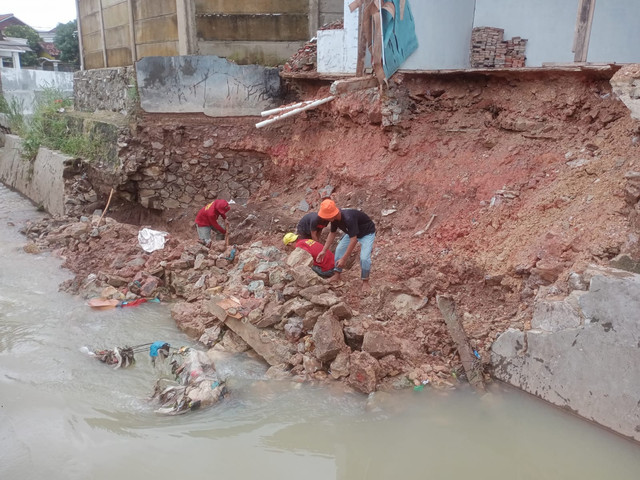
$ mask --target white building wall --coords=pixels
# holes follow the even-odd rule
[[[640,0],[605,0],[596,2],[587,58],[587,62],[606,63],[640,63],[640,28],[636,25],[640,19]]]
[[[403,70],[429,70],[470,68],[470,44],[474,18],[474,9],[476,0],[412,0],[410,4],[416,25],[416,33],[418,40],[418,48],[399,69]]]
[[[476,0],[474,27],[495,27],[504,29],[504,39],[510,39],[517,36],[528,40],[526,51],[526,66],[538,67],[547,62],[565,63],[574,61],[574,54],[572,50],[578,7],[578,0],[539,0],[531,1],[503,0]]]
[[[25,69],[3,68],[0,67],[0,75],[2,79],[2,92],[8,101],[14,97],[23,103],[24,110],[23,114],[29,114],[33,113],[34,101],[38,93],[47,88],[54,88],[59,90],[69,97],[73,97],[73,73]]]

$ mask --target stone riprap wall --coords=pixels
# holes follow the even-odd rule
[[[145,57],[136,63],[137,79],[141,107],[145,112],[162,113],[204,113],[210,116],[255,116],[266,110],[276,107],[281,94],[281,87],[278,69],[251,65],[241,66],[215,56],[176,56],[174,57]]]
[[[15,98],[17,101],[22,103],[23,109],[23,114],[29,115],[33,113],[34,104],[39,94],[44,90],[49,88],[59,90],[65,96],[72,97],[73,93],[73,73],[69,72],[62,72],[22,69],[4,68],[0,67],[0,76],[2,79],[2,93],[8,101]]]
[[[491,361],[497,378],[633,439],[640,442],[640,325],[640,275],[621,270],[591,267],[581,276],[573,273],[569,283],[576,289],[565,300],[546,300],[537,302],[529,331],[511,329],[501,335],[493,344]]]
[[[137,93],[135,73],[135,68],[129,67],[108,68],[80,71],[75,72],[73,85],[74,97],[74,106],[76,110],[86,112],[105,111],[118,112],[125,116],[135,110],[137,103]]]
[[[119,196],[148,208],[160,210],[184,209],[203,206],[207,202],[217,198],[233,199],[241,203],[245,201],[259,188],[264,178],[263,169],[268,160],[264,153],[235,149],[230,146],[237,131],[237,126],[208,126],[200,124],[190,125],[147,127],[135,137],[127,141],[118,154],[123,162],[123,171],[127,178],[127,183],[119,188]]]
[[[77,215],[84,213],[84,206],[97,202],[97,196],[82,174],[84,166],[81,160],[44,148],[40,148],[34,161],[25,160],[20,154],[22,141],[17,135],[6,135],[4,145],[0,150],[0,181],[9,187],[13,188],[43,207],[47,212],[54,216]]]

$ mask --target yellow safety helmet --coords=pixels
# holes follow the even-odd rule
[[[289,232],[284,235],[283,240],[284,245],[288,245],[294,242],[298,239],[298,235],[294,233]]]

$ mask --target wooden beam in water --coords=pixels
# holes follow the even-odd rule
[[[484,393],[485,389],[483,374],[481,364],[475,356],[469,342],[466,334],[460,321],[457,316],[453,299],[447,296],[437,295],[436,302],[444,318],[451,336],[457,345],[459,354],[469,383],[478,391]]]

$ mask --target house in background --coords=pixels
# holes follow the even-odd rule
[[[16,25],[21,26],[27,26],[27,24],[23,22],[16,17],[11,13],[7,14],[0,14],[0,32],[3,32],[5,28]]]
[[[0,30],[0,67],[20,69],[21,67],[19,54],[32,51],[27,44],[27,39],[8,37],[4,37]]]
[[[37,32],[42,40],[40,43],[41,50],[39,56],[40,64],[43,70],[52,70],[57,71],[60,62],[59,57],[61,53],[59,49],[55,45],[54,41],[57,27],[56,27],[48,31],[37,31]]]
[[[34,29],[41,39],[39,43],[40,47],[40,51],[38,52],[40,67],[45,70],[58,70],[60,51],[54,43],[56,28],[50,30],[42,31]],[[10,13],[8,14],[0,14],[0,33],[4,32],[5,29],[11,26],[22,26],[31,27]],[[11,58],[11,60],[3,60],[2,66],[13,66],[20,69],[19,54],[33,51],[27,46],[27,50],[21,49],[17,50],[18,59],[13,59],[13,50],[9,56],[6,52],[2,54],[3,58]],[[5,36],[3,40],[17,45],[13,45],[19,48],[21,43],[26,45],[26,40],[10,37]]]

